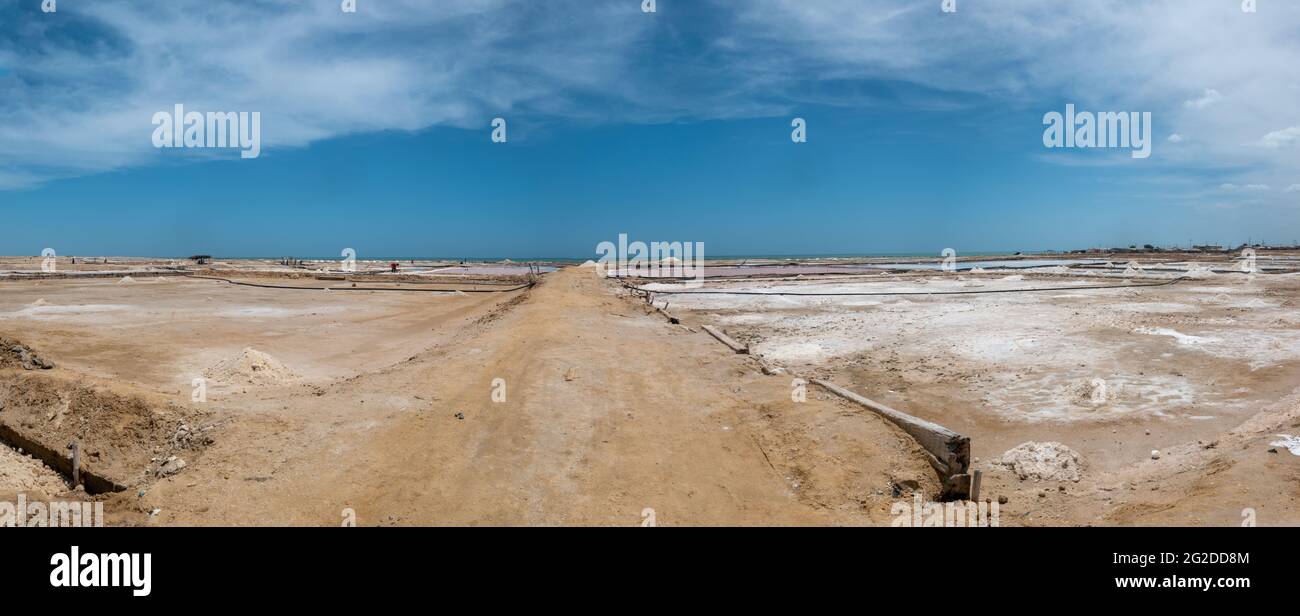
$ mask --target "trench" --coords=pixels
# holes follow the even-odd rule
[[[73,469],[71,457],[36,440],[28,437],[7,424],[0,422],[0,444],[28,453],[62,476],[71,487]],[[86,467],[83,462],[80,469],[79,476],[86,493],[92,495],[125,491],[127,487]]]

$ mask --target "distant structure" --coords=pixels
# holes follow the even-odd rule
[[[210,255],[194,255],[189,257],[189,260],[195,261],[199,265],[205,265],[209,264],[212,258]]]

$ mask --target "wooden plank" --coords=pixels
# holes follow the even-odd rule
[[[656,307],[656,310],[668,320],[672,324],[680,324],[680,319],[671,314],[664,308]]]
[[[72,452],[72,484],[74,489],[81,484],[80,475],[80,464],[81,460],[80,455],[80,443],[74,440],[70,445]]]
[[[970,439],[940,425],[907,414],[871,400],[829,382],[813,378],[813,382],[837,395],[867,408],[887,418],[910,435],[946,469],[949,477],[967,473],[969,467],[970,451]]]
[[[714,327],[707,325],[702,325],[703,329],[711,335],[729,347],[735,352],[739,354],[748,354],[749,350],[747,346],[743,345],[729,337]]]

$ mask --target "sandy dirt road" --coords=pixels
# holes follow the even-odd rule
[[[124,492],[110,500],[109,523],[176,525],[339,525],[349,508],[361,525],[642,525],[652,514],[657,525],[887,524],[894,485],[916,486],[933,494],[937,481],[914,441],[880,418],[809,389],[807,403],[791,402],[791,377],[761,375],[752,359],[733,354],[704,333],[672,325],[585,268],[568,268],[548,276],[544,283],[402,362],[306,391],[300,387],[252,391],[214,404],[225,417],[214,443],[183,472],[152,484],[143,496]],[[504,382],[504,402],[492,399]]]

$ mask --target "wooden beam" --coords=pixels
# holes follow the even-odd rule
[[[735,352],[739,354],[749,354],[749,350],[747,346],[736,341],[726,335],[716,328],[708,325],[702,325],[703,329],[721,342],[729,347]]]
[[[680,319],[677,317],[669,313],[666,308],[662,308],[656,307],[656,310],[662,315],[672,324],[680,324]]]
[[[907,414],[871,400],[827,381],[813,378],[812,382],[841,397],[865,407],[885,417],[913,437],[935,460],[931,462],[945,479],[945,490],[952,497],[965,497],[970,488],[968,472],[970,456],[970,439],[940,425]]]

